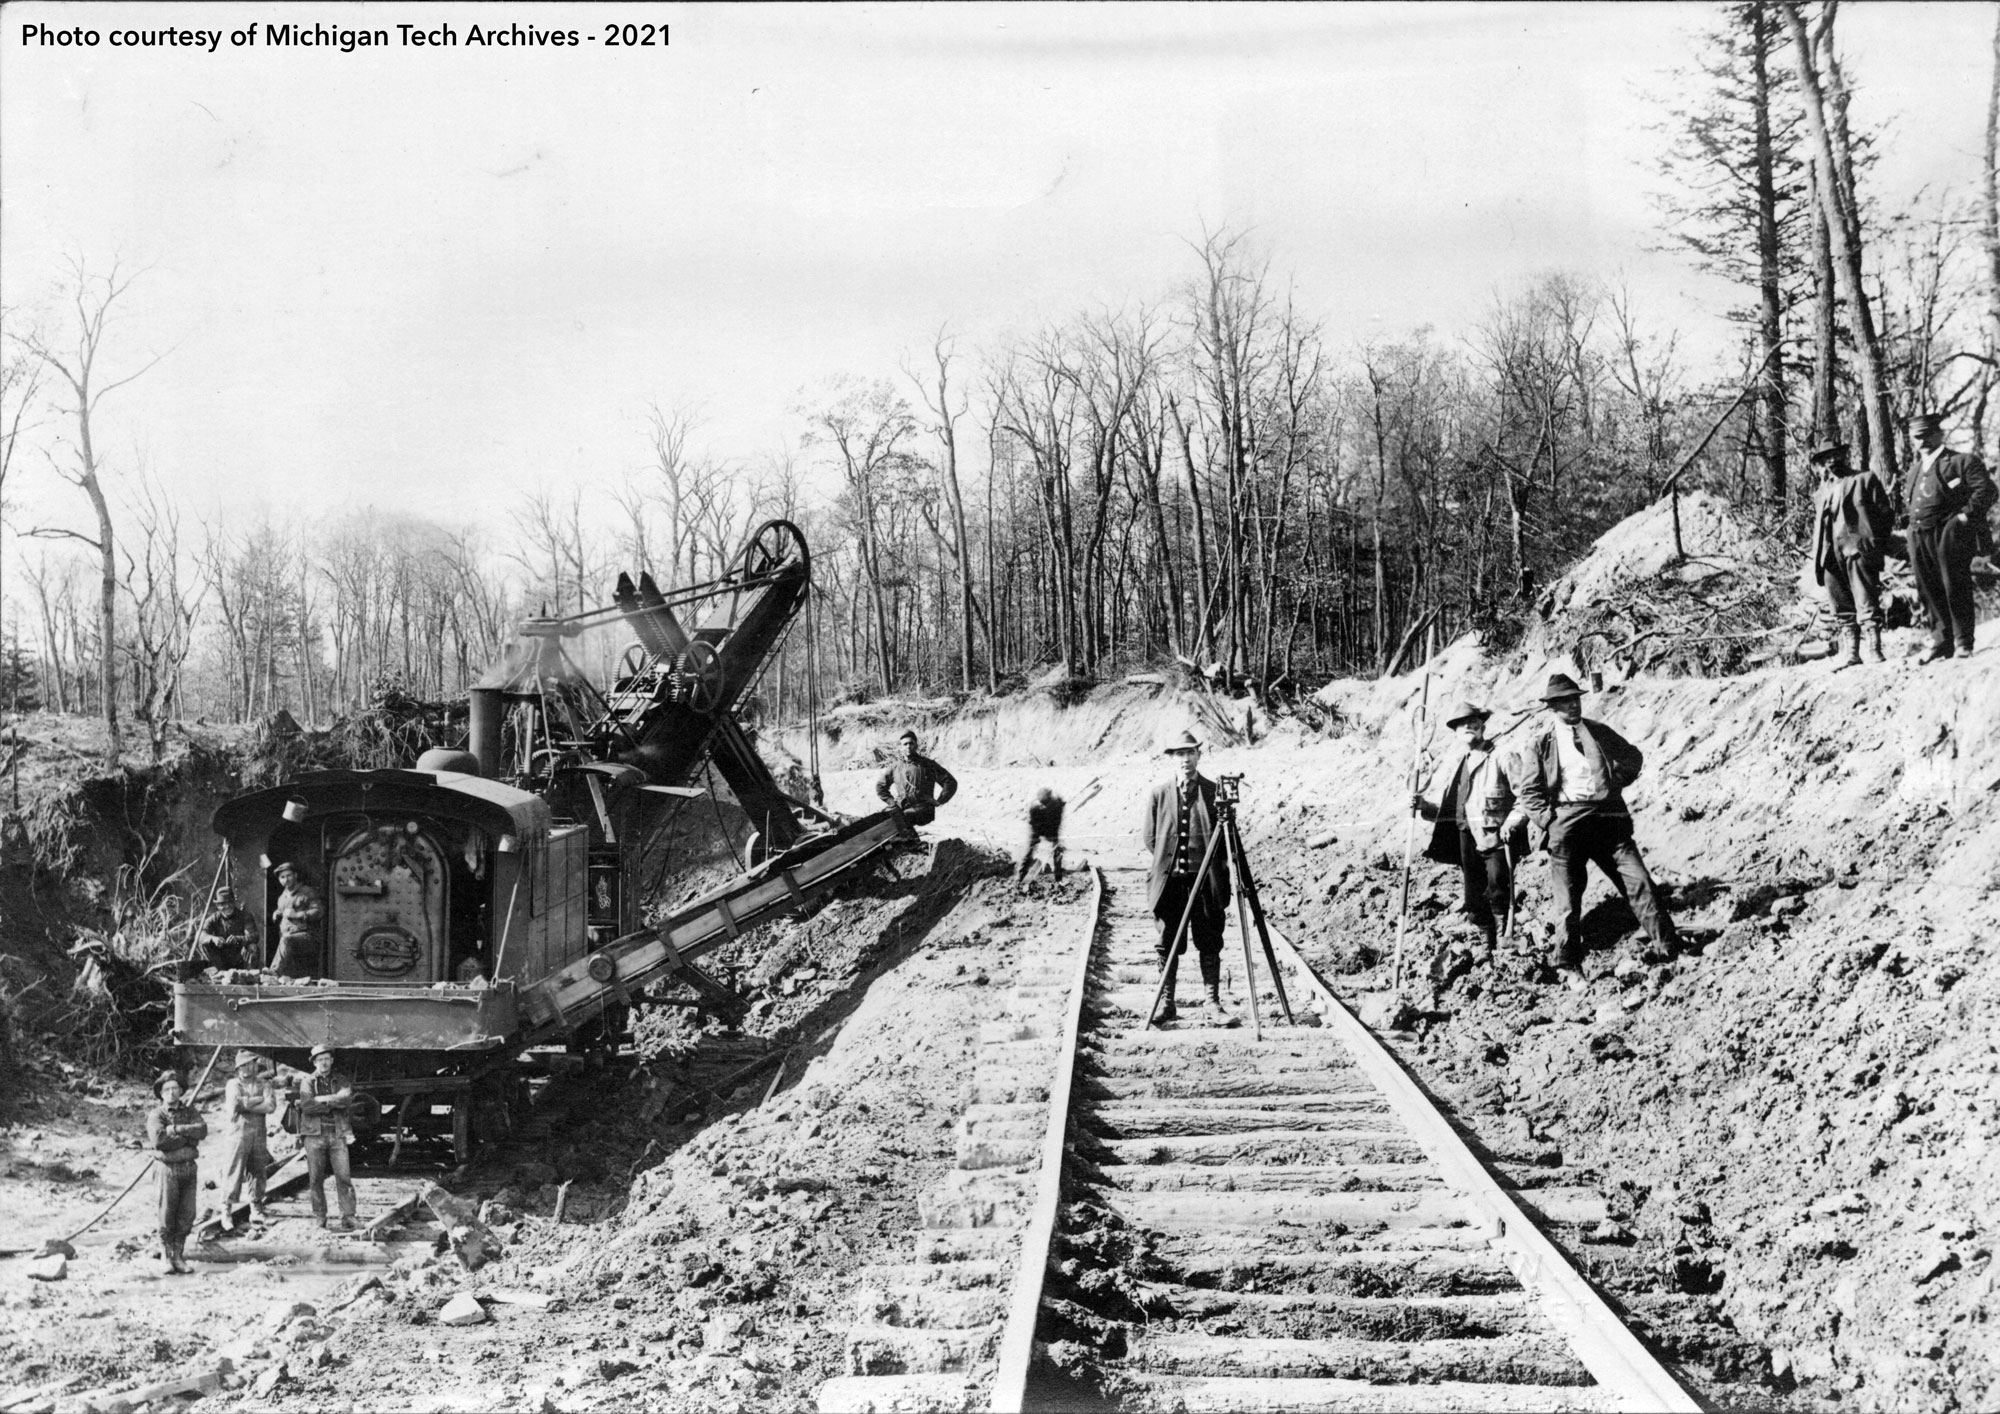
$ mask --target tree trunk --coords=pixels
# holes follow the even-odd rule
[[[1811,43],[1797,5],[1789,0],[1782,6],[1793,41],[1803,113],[1819,161],[1814,172],[1827,210],[1836,217],[1827,223],[1836,272],[1849,305],[1870,436],[1870,465],[1885,486],[1897,486],[1895,447],[1882,357],[1870,304],[1865,290],[1858,223],[1851,204],[1852,190],[1843,191],[1818,75],[1812,57]]]
[[[1769,56],[1777,38],[1765,3],[1750,6],[1760,303],[1759,332],[1764,360],[1758,408],[1765,469],[1765,499],[1782,511],[1787,497],[1787,402],[1781,346],[1783,331],[1779,242],[1770,103]]]
[[[1828,445],[1841,440],[1837,399],[1837,294],[1828,229],[1829,217],[1816,176],[1819,159],[1812,159],[1814,174],[1810,214],[1814,284],[1814,355],[1813,422],[1816,441]],[[1856,460],[1855,465],[1866,464],[1865,456]]]

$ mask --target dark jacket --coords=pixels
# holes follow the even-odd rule
[[[1141,843],[1153,855],[1148,877],[1147,902],[1149,909],[1157,905],[1172,872],[1178,841],[1179,779],[1158,784],[1148,797],[1142,822]],[[1211,779],[1196,775],[1194,801],[1190,812],[1188,850],[1194,867],[1198,867],[1216,825],[1216,785]],[[1228,866],[1219,841],[1207,874],[1200,887],[1218,909],[1230,899]]]
[[[207,1134],[206,1124],[192,1106],[183,1101],[170,1107],[164,1104],[156,1106],[146,1117],[147,1145],[157,1150],[161,1161],[169,1165],[193,1164],[197,1156],[196,1146]]]
[[[1030,805],[1028,812],[1028,823],[1032,838],[1054,841],[1059,839],[1065,807],[1063,798],[1052,795],[1045,799],[1038,799]]]
[[[1505,757],[1489,743],[1489,754],[1472,773],[1474,801],[1465,800],[1470,753],[1461,751],[1431,780],[1434,788],[1442,781],[1444,789],[1436,804],[1426,801],[1421,812],[1424,818],[1435,822],[1432,837],[1424,854],[1435,862],[1448,865],[1461,864],[1460,830],[1472,834],[1476,847],[1482,850],[1500,847],[1504,823],[1514,808],[1515,798]]]
[[[1912,461],[1907,477],[1905,499],[1912,527],[1936,526],[1963,512],[1970,523],[1982,528],[2000,492],[1978,456],[1946,449],[1940,452],[1933,466],[1926,472],[1921,454]]]
[[[1887,490],[1873,472],[1861,470],[1828,482],[1816,492],[1810,556],[1816,582],[1824,584],[1828,570],[1845,575],[1839,562],[1850,557],[1860,558],[1880,570],[1894,522],[1894,513]]]
[[[1569,820],[1591,814],[1630,818],[1621,789],[1635,782],[1643,768],[1643,753],[1604,723],[1586,718],[1578,724],[1590,733],[1604,759],[1609,789],[1605,798],[1588,806],[1559,807],[1562,773],[1554,732],[1568,727],[1558,719],[1551,718],[1517,754],[1512,779],[1521,809],[1542,829],[1550,832],[1552,850],[1560,841],[1560,827]]]
[[[923,754],[913,754],[910,760],[897,760],[877,779],[877,795],[885,804],[901,807],[917,804],[935,807],[948,803],[956,793],[959,784],[949,771]]]

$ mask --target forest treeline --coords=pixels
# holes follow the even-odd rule
[[[34,441],[90,508],[89,530],[19,526],[0,641],[0,703],[136,717],[157,745],[174,717],[243,720],[285,709],[309,723],[353,710],[389,686],[424,699],[456,695],[494,661],[521,616],[601,605],[620,570],[647,570],[663,587],[713,577],[765,518],[796,521],[813,549],[816,593],[764,695],[783,714],[848,695],[987,688],[1055,664],[1091,678],[1180,659],[1278,698],[1337,675],[1394,672],[1429,634],[1515,634],[1550,580],[1609,525],[1665,493],[1700,488],[1724,496],[1793,545],[1805,532],[1810,446],[1839,437],[1888,480],[1906,455],[1899,418],[1920,406],[1947,410],[1958,445],[1989,451],[2000,315],[2000,206],[1993,173],[2000,120],[2000,21],[1980,180],[1892,209],[1870,195],[1875,140],[1842,61],[1833,6],[1726,4],[1662,103],[1660,239],[1742,290],[1731,357],[1699,367],[1613,276],[1558,270],[1501,292],[1469,327],[1353,343],[1298,302],[1279,253],[1234,227],[1190,234],[1184,280],[972,349],[946,330],[899,366],[841,377],[799,394],[784,452],[745,462],[703,446],[699,420],[668,400],[650,409],[644,471],[549,488],[524,499],[498,529],[367,509],[330,524],[205,517],[171,502],[148,477],[107,473],[91,420],[134,370],[118,360],[119,302],[134,276],[76,265],[59,315],[10,336],[6,357],[5,466]]]

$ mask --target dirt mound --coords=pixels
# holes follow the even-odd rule
[[[1794,656],[1813,624],[1813,604],[1799,602],[1796,555],[1773,530],[1717,497],[1700,491],[1651,504],[1612,527],[1538,602],[1521,647],[1529,658],[1569,657],[1587,671],[1609,668],[1617,672],[1727,674],[1779,657]]]
[[[1628,1303],[1710,1300],[1751,1346],[1719,1349],[1714,1328],[1691,1343],[1717,1377],[1755,1376],[1756,1399],[1883,1408],[1986,1408],[2000,1392],[2000,1365],[1987,1338],[1993,1241],[1990,1194],[2000,1190],[2000,1073],[1989,1041],[2000,1018],[2000,718],[2000,654],[1989,646],[1973,658],[1919,671],[1900,664],[1830,674],[1825,665],[1760,670],[1729,679],[1636,680],[1586,699],[1586,712],[1611,722],[1648,755],[1633,801],[1639,842],[1677,917],[1714,938],[1663,967],[1640,962],[1631,913],[1594,877],[1584,926],[1594,950],[1587,984],[1570,992],[1516,982],[1519,958],[1452,978],[1426,1017],[1419,1061],[1496,1149],[1551,1144],[1624,1188],[1620,1214],[1637,1238],[1622,1262]],[[1328,967],[1366,987],[1393,946],[1417,680],[1410,678],[1329,689],[1354,729],[1249,798],[1245,818],[1275,912],[1303,918]],[[1512,675],[1461,644],[1431,694],[1527,705],[1540,678]],[[1457,877],[1418,858],[1411,954],[1451,963],[1435,927],[1456,907]],[[1527,862],[1526,936],[1539,949],[1548,939],[1546,864]],[[1340,783],[1337,794],[1298,791],[1300,779]],[[1302,846],[1328,829],[1337,837],[1321,851]]]
[[[1189,729],[1214,746],[1259,740],[1273,729],[1268,713],[1249,698],[1231,698],[1172,685],[1150,674],[1141,679],[1098,685],[1053,678],[1030,690],[997,698],[885,699],[833,709],[821,718],[820,757],[823,771],[853,769],[893,759],[902,731],[917,730],[925,751],[951,767],[1033,767],[1156,754],[1161,738]],[[803,725],[791,724],[765,737],[795,761],[805,758],[810,747]]]

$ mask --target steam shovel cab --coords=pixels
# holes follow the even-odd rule
[[[276,865],[290,861],[322,899],[325,912],[305,947],[311,977],[283,981],[266,975],[251,984],[185,982],[175,990],[176,1039],[187,1045],[255,1048],[303,1070],[313,1045],[331,1044],[360,1089],[393,1115],[374,1125],[367,1105],[357,1117],[357,1139],[388,1131],[383,1161],[400,1159],[404,1135],[421,1148],[449,1144],[457,1163],[468,1157],[475,1118],[489,1131],[503,1131],[525,1099],[511,1063],[524,1038],[521,989],[587,955],[593,939],[629,930],[616,889],[602,889],[611,916],[592,918],[587,828],[555,823],[547,800],[525,790],[458,771],[320,772],[227,802],[213,821],[229,847],[232,878],[252,882],[248,902],[270,921],[280,894]],[[584,1039],[602,1039],[623,1017],[577,1018]]]

